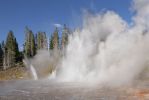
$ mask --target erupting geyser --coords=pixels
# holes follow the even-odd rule
[[[149,44],[148,46],[149,40],[149,19],[148,21],[149,15],[149,0],[135,0],[133,4],[134,11],[136,12],[135,16],[133,17],[131,25],[127,24],[127,22],[122,19],[119,15],[112,11],[108,11],[93,15],[86,13],[84,19],[83,27],[80,31],[75,31],[71,37],[70,35],[69,42],[65,55],[61,62],[60,66],[57,66],[59,70],[57,74],[57,78],[63,81],[84,82],[85,81],[91,82],[95,82],[106,85],[115,86],[129,83],[138,77],[138,76],[148,64],[149,56]]]
[[[34,79],[34,80],[38,80],[37,72],[36,71],[33,65],[31,65],[30,68],[32,75]]]
[[[55,61],[57,63],[55,68],[56,75],[55,79],[60,81],[71,82],[92,82],[102,84],[109,86],[114,86],[121,85],[132,82],[133,80],[137,78],[140,73],[144,70],[144,68],[148,66],[149,58],[149,44],[148,46],[149,40],[149,0],[134,0],[132,9],[134,9],[135,15],[132,19],[132,23],[130,24],[123,20],[119,15],[112,11],[108,11],[102,12],[98,14],[93,14],[85,13],[82,29],[75,31],[69,38],[69,43],[63,56],[58,61],[50,55],[46,58],[50,59],[46,61],[47,63]],[[44,52],[39,55],[44,55],[46,56]],[[40,58],[39,57],[40,61],[45,60]]]
[[[38,76],[36,70],[32,64],[30,63],[29,62],[27,58],[24,60],[23,61],[23,62],[25,65],[29,70],[34,80],[38,80]]]

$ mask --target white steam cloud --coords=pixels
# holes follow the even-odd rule
[[[55,78],[61,81],[70,82],[93,82],[106,85],[107,86],[116,86],[126,84],[131,82],[138,77],[141,72],[148,66],[149,58],[149,0],[134,0],[132,7],[135,11],[135,15],[132,19],[134,24],[131,26],[125,21],[116,13],[112,11],[107,11],[103,13],[95,14],[96,15],[89,14],[83,19],[84,21],[82,29],[74,32],[69,38],[69,43],[67,47],[63,57],[59,56],[53,56],[45,57],[49,55],[47,53],[43,56],[36,57],[33,61],[35,66],[48,66],[52,62],[56,61],[54,66],[56,66],[55,70],[56,72],[56,76]],[[47,65],[39,65],[43,63]],[[40,62],[40,64],[37,63]]]
[[[103,84],[112,86],[125,84],[134,80],[143,70],[148,65],[149,55],[149,29],[148,25],[149,21],[149,4],[148,0],[134,0],[133,7],[136,13],[136,14],[133,18],[133,26],[129,26],[119,15],[112,11],[108,11],[104,13],[100,13],[95,15],[90,15],[84,19],[84,22],[82,30],[74,32],[72,36],[69,39],[69,43],[67,48],[65,57],[63,58],[60,66],[58,66],[59,70],[57,72],[57,76],[59,80],[70,82],[83,82],[81,81],[95,82]]]
[[[42,49],[43,50],[38,50],[37,54],[34,58],[30,59],[25,59],[24,61],[26,66],[31,68],[27,68],[30,69],[31,74],[33,74],[33,78],[36,79],[36,77],[38,76],[39,79],[48,78],[51,72],[56,69],[56,65],[57,67],[59,63],[58,63],[61,57],[60,56],[60,52],[56,51],[52,51],[50,52],[46,50]],[[37,74],[37,76],[36,76],[35,74]]]

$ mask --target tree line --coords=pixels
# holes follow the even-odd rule
[[[22,64],[22,59],[25,57],[30,58],[35,56],[37,52],[37,50],[43,49],[56,50],[63,50],[66,46],[68,43],[68,37],[71,32],[69,28],[64,25],[62,32],[62,35],[60,39],[60,37],[58,28],[56,27],[54,31],[51,35],[50,38],[48,38],[46,33],[41,31],[34,34],[32,30],[27,27],[25,29],[25,38],[23,47],[23,51],[19,51],[18,43],[16,37],[14,35],[13,31],[9,31],[7,36],[6,40],[1,42],[0,45],[0,70],[6,70],[6,69],[14,67],[20,64]]]

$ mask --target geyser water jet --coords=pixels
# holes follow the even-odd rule
[[[33,65],[29,62],[29,58],[28,60],[27,58],[23,60],[23,62],[27,68],[30,72],[34,80],[38,80],[38,76],[36,70]]]
[[[36,71],[33,65],[30,65],[30,69],[34,80],[38,80],[37,72]]]
[[[50,79],[55,79],[56,77],[56,70],[55,70],[51,73],[50,74],[48,78],[48,79],[52,80]]]

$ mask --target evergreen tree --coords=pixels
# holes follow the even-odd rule
[[[37,47],[38,44],[38,40],[37,42],[38,38],[38,34],[35,34],[35,45],[36,49],[38,49],[38,45]]]
[[[47,40],[46,33],[44,32],[38,32],[37,37],[37,49],[47,49]]]
[[[2,40],[1,46],[2,50],[3,50],[5,46],[5,42],[3,41]]]
[[[3,63],[3,52],[1,44],[0,45],[0,69],[2,69]]]
[[[20,61],[20,56],[19,58],[20,54],[17,41],[15,37],[15,46],[14,44],[15,48],[15,58],[16,60],[15,61],[16,63]]]
[[[68,43],[68,36],[70,33],[69,29],[67,28],[65,24],[64,25],[64,26],[62,34],[61,47],[63,50]]]
[[[6,43],[4,49],[4,69],[6,69],[10,67],[13,67],[17,61],[17,59],[19,52],[18,48],[18,44],[14,35],[12,31],[9,31],[6,41]]]
[[[25,55],[29,57],[30,55],[30,43],[31,45],[30,40],[30,29],[29,31],[28,27],[26,27],[25,34],[25,40],[24,49]]]
[[[25,38],[24,51],[26,56],[29,57],[33,57],[36,53],[36,48],[35,39],[34,35],[32,31],[26,27],[26,29],[25,34],[26,32]]]
[[[53,46],[53,36],[51,34],[50,43],[49,45],[51,46],[49,46],[52,51],[54,47]]]
[[[56,27],[54,32],[53,35],[53,40],[52,38],[53,42],[53,48],[55,49],[59,49],[59,41],[58,28]]]
[[[32,30],[30,35],[31,37],[31,56],[33,56],[37,53],[36,52],[35,39],[34,34],[32,32]]]

